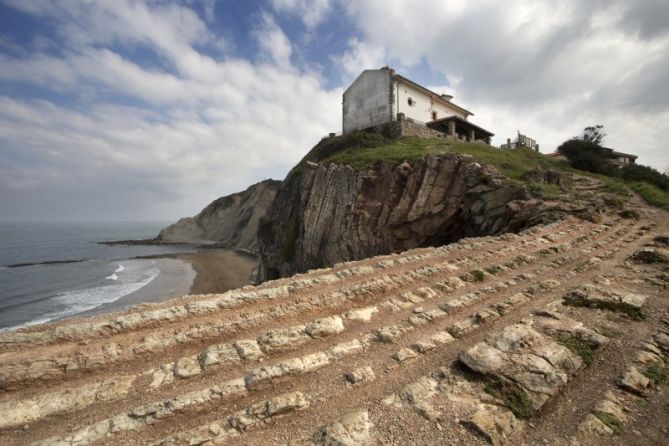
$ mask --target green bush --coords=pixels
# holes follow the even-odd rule
[[[619,169],[612,164],[607,157],[605,149],[598,144],[592,142],[574,138],[564,142],[556,150],[564,155],[569,161],[572,167],[590,172],[603,174],[614,177],[620,176]]]
[[[622,178],[628,181],[644,181],[664,191],[669,191],[669,176],[661,173],[651,167],[636,164],[632,164],[624,167],[621,172]]]

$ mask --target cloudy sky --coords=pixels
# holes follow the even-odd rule
[[[665,141],[669,131],[669,0],[509,0],[244,0],[139,1],[121,0],[0,0],[0,220],[168,220],[194,214],[216,197],[235,192],[267,177],[282,179],[292,165],[326,133],[341,130],[341,94],[361,70],[389,64],[399,72],[437,91],[455,95],[455,101],[476,114],[470,120],[496,133],[495,145],[519,130],[537,139],[546,153],[591,123],[606,125],[608,146],[639,155],[639,162],[662,170],[669,166],[669,150]]]

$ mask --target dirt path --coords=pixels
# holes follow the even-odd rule
[[[659,444],[668,437],[667,384],[649,384],[630,392],[618,385],[630,368],[659,378],[666,370],[669,305],[666,264],[636,264],[629,257],[669,229],[667,215],[636,202],[640,220],[605,217],[600,224],[571,219],[517,234],[463,240],[447,247],[422,249],[345,264],[222,294],[196,295],[83,321],[67,321],[0,335],[0,434],[3,444],[251,444],[479,444]],[[622,411],[613,422],[610,417],[616,406]],[[562,305],[566,297],[583,306]],[[607,299],[632,303],[601,304]]]

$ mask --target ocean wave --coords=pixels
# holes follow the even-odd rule
[[[6,328],[7,329],[15,329],[48,322],[75,315],[91,310],[101,305],[112,303],[123,297],[135,292],[149,284],[160,274],[160,271],[153,262],[151,267],[141,274],[141,279],[130,282],[123,282],[98,286],[81,290],[76,290],[63,292],[52,299],[65,308],[63,310],[46,314],[39,318],[20,325]],[[115,272],[112,276],[116,276]]]
[[[118,264],[116,270],[110,275],[106,277],[104,279],[117,281],[118,280],[118,276],[117,273],[123,272],[125,268],[122,264]]]

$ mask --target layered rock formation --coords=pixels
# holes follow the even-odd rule
[[[182,218],[176,223],[160,231],[157,240],[164,242],[172,242],[206,244],[216,243],[228,248],[236,248],[254,251],[257,249],[256,234],[258,223],[274,198],[281,181],[266,180],[251,186],[244,191],[219,198],[207,206],[196,217]]]
[[[195,295],[134,307],[123,312],[0,332],[0,436],[3,446],[159,445],[163,446],[217,444],[254,446],[395,445],[525,445],[582,446],[666,444],[666,403],[669,350],[669,299],[665,263],[636,263],[637,253],[668,238],[669,218],[653,209],[638,208],[640,220],[608,215],[599,224],[572,217],[512,234],[464,239],[448,245],[371,258],[219,294]]]
[[[437,246],[471,236],[490,235],[519,230],[533,223],[537,218],[540,202],[531,199],[524,186],[510,181],[500,174],[491,166],[482,166],[467,155],[442,154],[425,156],[422,160],[400,163],[381,161],[367,170],[357,171],[350,167],[338,164],[321,165],[307,161],[288,175],[260,226],[258,234],[261,259],[261,280],[273,279],[347,260],[353,260],[423,246]]]

